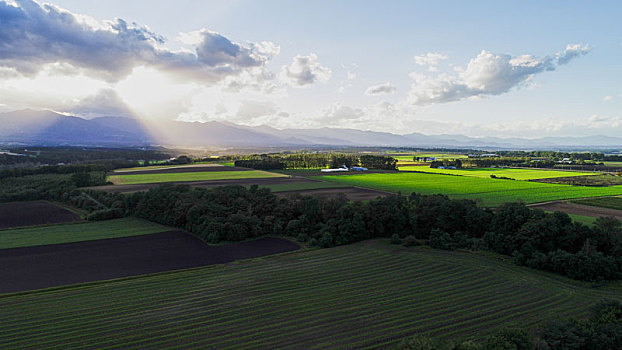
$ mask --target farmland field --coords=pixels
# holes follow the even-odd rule
[[[614,209],[618,210],[622,210],[622,197],[605,197],[603,198],[594,198],[577,200],[573,201],[575,203],[585,205],[600,207]]]
[[[257,170],[252,170],[248,171],[226,171],[204,172],[175,173],[124,175],[112,175],[108,177],[108,180],[116,185],[127,184],[165,183],[170,182],[197,181],[215,180],[238,179],[268,178],[281,177],[286,177],[286,175]]]
[[[169,231],[147,235],[51,245],[0,250],[0,293],[14,292],[132,276],[232,262],[236,260],[257,257],[299,249],[298,244],[281,238],[272,238],[266,237],[255,240],[217,246],[210,246],[195,236],[183,231]]]
[[[585,172],[563,171],[556,170],[534,169],[497,168],[456,169],[445,169],[433,168],[422,166],[402,166],[398,169],[401,171],[413,171],[430,173],[455,175],[490,178],[490,175],[501,176],[511,178],[517,180],[525,180],[553,178],[576,176],[596,175],[599,173],[591,172]]]
[[[342,188],[345,186],[332,182],[316,181],[310,182],[296,182],[280,184],[272,184],[260,185],[260,187],[264,187],[268,188],[273,192],[301,191],[308,190],[323,189],[338,188]]]
[[[226,166],[215,164],[204,165],[200,164],[198,165],[175,166],[159,167],[131,168],[117,170],[113,172],[113,174],[120,175],[140,175],[153,174],[176,173],[207,172],[232,171],[248,171],[253,170],[248,168],[230,166]]]
[[[547,202],[530,205],[531,207],[547,211],[560,211],[569,214],[571,217],[576,216],[590,217],[594,220],[599,217],[613,217],[622,220],[622,210],[618,210],[604,207],[584,205],[580,199],[576,201],[561,201]],[[587,201],[611,198],[616,198],[614,197],[602,197],[590,199]],[[579,222],[591,221],[587,219],[582,219],[579,217]]]
[[[133,218],[119,219],[95,222],[55,225],[40,227],[13,229],[0,231],[0,249],[67,243],[103,239],[134,236],[167,231],[172,229],[171,228],[144,220]]]
[[[12,202],[0,204],[0,230],[15,227],[21,227],[68,222],[79,221],[81,220],[80,216],[62,207],[52,203],[44,201],[30,201],[28,202]]]
[[[257,185],[261,187],[269,187],[275,185],[284,185],[283,189],[301,187],[306,186],[331,186],[329,185],[323,185],[326,183],[317,180],[313,180],[301,177],[295,177],[282,176],[278,177],[258,178],[229,179],[200,181],[190,181],[174,182],[178,184],[188,185],[194,188],[207,188],[221,186],[246,186]],[[90,187],[90,189],[119,193],[128,193],[140,191],[145,191],[159,186],[163,183],[141,183],[143,184],[115,185],[107,185]]]
[[[444,194],[457,199],[468,199],[481,200],[481,204],[485,206],[497,206],[506,202],[521,200],[527,203],[533,203],[556,200],[600,196],[622,195],[622,186],[600,187],[587,187],[551,184],[532,182],[462,176],[454,176],[439,174],[415,173],[402,173],[371,174],[355,175],[323,176],[315,177],[322,180],[331,181],[347,185],[364,187],[407,194],[414,192],[425,194]]]
[[[306,251],[261,259],[142,277],[12,295],[0,296],[3,321],[0,325],[0,349],[34,349],[59,347],[65,349],[104,348],[212,348],[225,349],[278,348],[301,349],[324,348],[383,348],[415,333],[427,333],[442,337],[480,337],[514,323],[530,326],[549,318],[587,316],[589,307],[604,297],[622,298],[619,284],[597,289],[561,277],[520,267],[486,255],[394,246],[381,241],[368,241],[336,248]]]

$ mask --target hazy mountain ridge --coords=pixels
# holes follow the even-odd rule
[[[130,146],[141,146],[154,144],[178,146],[233,147],[256,147],[360,146],[421,147],[455,147],[468,148],[479,147],[502,148],[523,148],[622,147],[622,138],[596,135],[585,137],[549,137],[534,139],[486,137],[476,138],[460,135],[426,135],[419,133],[400,135],[390,133],[325,127],[317,129],[277,129],[267,126],[252,127],[214,121],[204,123],[192,122],[169,121],[144,125],[139,120],[123,117],[102,117],[89,120],[48,111],[21,110],[7,113],[0,113],[0,142],[47,145]]]

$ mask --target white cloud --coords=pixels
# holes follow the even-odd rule
[[[556,54],[558,64],[561,65],[566,64],[573,59],[589,53],[591,49],[588,45],[574,44],[569,44],[563,52]]]
[[[88,118],[92,118],[104,116],[125,117],[134,117],[135,113],[131,109],[119,96],[113,89],[102,89],[93,95],[85,97],[76,104],[64,110],[64,111],[77,116]]]
[[[443,54],[437,53],[427,53],[427,54],[416,56],[414,56],[415,63],[419,65],[428,67],[429,71],[433,72],[438,70],[437,66],[439,61],[448,59],[448,56]]]
[[[603,101],[607,102],[608,101],[612,100],[613,97],[610,95],[605,96],[603,97]]]
[[[396,93],[397,89],[394,85],[389,82],[384,83],[368,87],[364,93],[367,95],[386,95]]]
[[[414,81],[410,91],[410,102],[416,105],[425,105],[450,102],[468,98],[474,98],[489,95],[498,95],[508,92],[511,88],[519,87],[530,81],[535,75],[547,71],[554,71],[560,64],[565,64],[573,58],[586,54],[589,50],[586,46],[569,45],[564,51],[555,55],[555,59],[549,56],[539,58],[529,55],[512,56],[504,54],[494,54],[484,50],[467,64],[466,68],[456,68],[457,75],[441,74],[434,76],[412,73],[411,77]]]
[[[235,43],[222,35],[205,29],[180,35],[181,41],[195,45],[194,50],[172,51],[162,47],[164,38],[146,27],[120,19],[101,22],[90,17],[73,13],[50,4],[43,4],[30,0],[16,0],[14,5],[0,1],[0,67],[11,68],[23,75],[34,76],[47,64],[60,63],[82,71],[86,74],[111,81],[118,81],[129,75],[134,68],[142,66],[152,67],[182,76],[186,79],[210,83],[217,82],[228,76],[235,75],[253,68],[264,67],[267,61],[279,52],[279,47],[268,41],[246,45]]]
[[[304,56],[298,55],[294,57],[291,65],[282,66],[280,79],[294,87],[300,87],[312,84],[316,82],[326,83],[331,77],[333,72],[327,67],[321,66],[318,60],[318,56],[312,52],[309,56]]]

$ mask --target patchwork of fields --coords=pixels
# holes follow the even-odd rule
[[[475,254],[393,246],[375,240],[335,248],[300,252],[263,259],[114,281],[12,295],[0,296],[3,321],[0,325],[0,349],[35,349],[61,347],[65,349],[104,348],[216,348],[220,349],[287,348],[293,349],[334,348],[384,348],[403,337],[423,332],[442,337],[479,337],[516,322],[528,327],[549,318],[586,316],[589,307],[604,297],[621,297],[620,288],[594,289],[564,278],[523,268],[498,259]]]
[[[532,203],[564,199],[604,196],[622,195],[622,186],[598,187],[585,187],[510,180],[436,174],[403,172],[399,173],[353,175],[341,175],[337,176],[331,175],[314,177],[318,179],[354,186],[358,186],[407,194],[414,192],[425,194],[445,194],[452,198],[480,200],[482,205],[494,207],[507,202],[522,200],[527,203]]]
[[[505,177],[517,180],[526,180],[578,176],[596,175],[599,173],[593,172],[586,172],[564,171],[555,170],[533,169],[498,168],[455,169],[446,169],[432,168],[424,166],[404,166],[399,168],[400,171],[411,171],[440,174],[445,174],[467,176],[484,178],[488,178],[492,175],[499,177]]]
[[[107,180],[116,185],[131,184],[163,183],[174,182],[193,181],[247,179],[265,178],[288,177],[285,175],[257,170],[249,170],[247,171],[219,171],[197,172],[167,173],[153,173],[145,174],[123,175],[110,175]]]

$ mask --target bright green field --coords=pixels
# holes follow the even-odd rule
[[[1,296],[0,349],[49,348],[76,349],[90,348],[207,349],[298,349],[383,348],[415,333],[429,333],[442,337],[479,337],[513,324],[532,326],[546,319],[562,317],[586,317],[589,307],[604,297],[622,298],[621,288],[614,286],[597,289],[557,276],[517,266],[499,259],[478,254],[396,246],[377,241],[367,241],[342,247],[305,251],[229,264],[156,275],[11,295]]]
[[[176,173],[154,174],[122,175],[110,175],[107,180],[117,185],[124,184],[164,183],[165,182],[198,181],[211,180],[240,179],[266,178],[279,177],[285,177],[285,175],[256,170],[250,171],[239,171],[205,172]]]
[[[72,224],[65,224],[5,230],[0,230],[0,249],[67,243],[92,240],[125,237],[163,232],[171,230],[171,228],[140,219],[132,218],[124,218],[120,219],[103,221]]]
[[[560,171],[556,170],[532,169],[491,168],[461,169],[444,169],[432,168],[424,166],[403,166],[398,169],[401,171],[416,171],[429,173],[446,174],[488,178],[492,175],[501,176],[511,178],[518,180],[524,180],[539,179],[563,177],[593,175],[597,175],[600,173],[590,172]]]
[[[593,206],[600,207],[622,210],[622,197],[605,197],[603,198],[596,198],[577,200],[573,201],[574,203]]]
[[[399,173],[319,176],[318,179],[335,182],[347,185],[364,187],[407,194],[414,192],[425,194],[444,194],[453,198],[481,200],[481,205],[493,207],[504,203],[521,199],[527,203],[533,203],[553,200],[601,196],[622,195],[622,186],[598,187],[587,187],[519,181],[463,176],[454,176],[438,174],[416,173]]]

